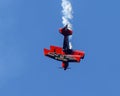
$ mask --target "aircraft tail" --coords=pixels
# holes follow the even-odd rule
[[[72,35],[72,30],[68,29],[68,25],[67,24],[64,28],[60,28],[59,31],[62,35],[67,36]]]

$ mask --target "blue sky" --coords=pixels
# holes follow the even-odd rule
[[[61,0],[7,0],[0,0],[0,96],[120,96],[120,70],[119,72],[120,64],[120,56],[119,58],[120,50],[120,5],[119,7],[120,1],[118,0],[71,0],[74,12],[73,16],[74,16],[73,20],[71,21],[73,25],[73,32],[74,30],[72,41],[73,49],[78,49],[84,50],[86,55],[84,60],[77,64],[76,63],[70,64],[71,70],[64,71],[57,68],[61,66],[61,62],[56,61],[43,56],[43,48],[49,48],[49,45],[53,45],[62,46],[63,37],[58,32],[58,28],[62,27],[61,12]]]

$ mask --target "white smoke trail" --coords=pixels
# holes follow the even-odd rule
[[[68,28],[71,29],[72,29],[72,25],[69,20],[71,20],[73,18],[72,13],[73,13],[72,6],[69,0],[62,0],[62,4],[61,5],[63,9],[62,10],[62,14],[63,14],[62,18],[62,22],[64,26],[68,24]]]
[[[68,25],[68,28],[72,30],[72,24],[70,23],[70,19],[71,21],[73,17],[72,13],[73,13],[71,2],[68,0],[62,0],[62,4],[61,5],[63,9],[62,10],[62,14],[63,14],[62,18],[62,22],[64,26]],[[72,49],[72,45],[71,41],[69,43],[69,48]],[[72,39],[72,36],[70,36],[69,39],[70,40]]]

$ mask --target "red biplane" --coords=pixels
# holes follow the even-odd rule
[[[49,50],[45,48],[44,49],[44,55],[59,61],[62,61],[62,67],[64,70],[68,69],[69,63],[70,62],[80,62],[80,60],[84,58],[85,53],[83,51],[75,50],[70,49],[69,43],[69,39],[68,36],[71,35],[72,35],[72,30],[68,29],[68,28],[67,24],[64,28],[60,28],[59,31],[64,37],[63,46],[63,48],[56,46],[50,46],[50,50]]]

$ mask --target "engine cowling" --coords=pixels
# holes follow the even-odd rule
[[[62,62],[62,67],[65,71],[66,70],[68,66],[68,62]]]

